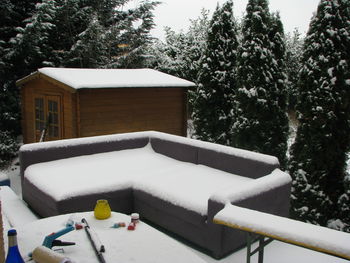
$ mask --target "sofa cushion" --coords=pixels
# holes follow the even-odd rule
[[[201,215],[207,215],[208,201],[211,195],[231,185],[233,192],[235,188],[239,188],[244,184],[248,183],[253,179],[232,174],[216,169],[211,168],[203,165],[196,165],[191,163],[181,162],[176,162],[176,164],[166,170],[156,171],[147,177],[142,177],[138,182],[134,184],[134,189],[142,191],[150,194],[175,205],[197,213]]]
[[[155,154],[149,145],[142,148],[94,154],[75,157],[30,165],[26,170],[24,177],[42,191],[48,193],[54,200],[58,201],[68,199],[77,196],[89,195],[95,193],[110,192],[122,189],[132,188],[134,183],[139,181],[139,177],[146,177],[160,171],[164,171],[177,164],[173,160],[163,155]]]
[[[23,186],[25,187],[25,196],[22,196],[38,214],[43,217],[55,216],[56,215],[68,213],[90,211],[94,209],[95,204],[97,199],[107,199],[114,211],[118,211],[127,214],[134,212],[133,197],[133,191],[131,188],[116,190],[117,191],[95,193],[81,196],[75,196],[70,198],[57,201],[44,191],[38,188],[25,178]]]

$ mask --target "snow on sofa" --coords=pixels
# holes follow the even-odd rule
[[[288,216],[291,182],[290,176],[278,169],[279,165],[277,158],[271,156],[157,132],[137,132],[133,133],[64,140],[23,145],[20,150],[20,158],[23,199],[40,215],[44,217],[71,212],[92,210],[97,199],[108,199],[112,210],[126,213],[137,212],[144,218],[207,250],[217,259],[245,245],[245,234],[241,231],[214,224],[212,218],[229,203],[281,216]]]

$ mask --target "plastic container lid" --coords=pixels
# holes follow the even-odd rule
[[[9,230],[8,231],[8,236],[13,236],[17,235],[17,233],[15,229],[11,229]]]

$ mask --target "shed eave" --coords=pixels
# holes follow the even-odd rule
[[[40,73],[38,71],[31,73],[31,74],[24,77],[16,81],[16,83],[15,83],[17,87],[21,87],[22,86],[28,82],[36,78],[38,78],[41,73]]]
[[[21,87],[22,87],[27,83],[35,79],[40,78],[44,79],[52,83],[53,84],[58,86],[73,93],[77,92],[76,91],[76,89],[66,84],[45,74],[38,71],[34,72],[29,75],[24,77],[16,82],[16,86]]]
[[[172,85],[174,86],[169,85],[165,86],[152,85],[144,86],[131,86],[124,85],[120,86],[90,86],[72,87],[72,88],[76,90],[96,89],[126,89],[131,88],[129,89],[136,88],[182,88],[187,89],[196,87],[194,86],[180,86]]]

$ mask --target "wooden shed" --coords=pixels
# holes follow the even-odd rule
[[[84,69],[62,68],[41,68],[36,72],[17,81],[17,86],[21,87],[22,126],[24,143],[38,142],[46,129],[45,140],[53,140],[137,131],[152,130],[160,131],[178,135],[186,136],[187,124],[187,91],[189,87],[193,87],[194,83],[151,69]]]

